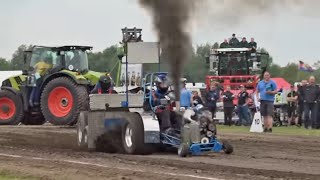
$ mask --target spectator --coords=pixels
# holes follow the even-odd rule
[[[193,96],[193,101],[197,101],[197,104],[199,104],[203,105],[203,102],[200,96],[199,95],[198,91],[194,91]]]
[[[230,39],[229,44],[231,47],[235,48],[239,47],[239,40],[237,39],[235,34],[232,34],[232,38]]]
[[[220,48],[230,48],[231,46],[229,44],[227,39],[224,39],[224,42],[220,44]]]
[[[263,80],[260,81],[257,86],[257,90],[256,93],[258,101],[260,101],[260,110],[262,117],[263,115],[264,123],[264,132],[272,132],[273,118],[274,105],[275,95],[278,92],[276,83],[272,80],[270,79],[271,77],[270,73],[266,71],[263,75]]]
[[[232,122],[232,116],[234,108],[233,99],[234,99],[234,95],[231,91],[231,87],[227,85],[226,90],[223,94],[223,98],[224,114],[224,119],[225,125],[227,125],[231,126]]]
[[[257,50],[257,44],[254,40],[254,38],[251,38],[251,40],[249,44],[249,47],[255,50],[256,48]]]
[[[291,87],[290,91],[287,96],[288,107],[287,111],[288,115],[288,124],[289,126],[292,125],[292,121],[295,120],[292,118],[296,118],[296,113],[297,105],[298,95],[296,91],[295,92],[294,87],[292,84]],[[294,121],[296,125],[299,124],[295,121]]]
[[[250,125],[249,106],[248,108],[249,99],[249,95],[244,86],[242,85],[240,85],[240,92],[238,96],[238,110],[239,120],[237,124],[238,125],[240,126],[243,125],[245,126]]]
[[[212,118],[216,117],[215,116],[216,106],[216,104],[219,98],[219,94],[217,88],[215,84],[211,84],[210,89],[206,95],[206,100],[207,106],[209,109],[209,110],[212,114]]]
[[[303,90],[307,84],[307,80],[303,80],[302,79],[301,84],[302,85],[298,86],[298,126],[302,126],[303,113],[304,109]]]
[[[302,96],[304,103],[304,124],[306,129],[316,128],[317,124],[317,117],[316,117],[318,109],[317,108],[317,102],[319,99],[320,91],[319,87],[315,84],[315,78],[314,76],[310,76],[309,80],[309,84],[305,86],[302,90],[303,91]],[[311,118],[310,115],[310,111],[311,113]]]
[[[192,95],[191,91],[186,88],[186,81],[184,78],[182,81],[182,88],[180,92],[180,107],[184,107],[186,109],[190,108],[192,105]]]
[[[245,37],[243,37],[242,40],[239,45],[241,48],[249,48],[250,47],[248,42],[247,41]]]

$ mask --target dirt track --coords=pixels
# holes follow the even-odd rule
[[[135,156],[116,154],[109,154],[94,152],[83,152],[78,149],[76,143],[76,130],[71,128],[63,128],[48,126],[40,126],[36,127],[26,126],[7,127],[3,126],[0,129],[0,170],[22,175],[32,176],[41,179],[151,179],[155,180],[166,179],[255,179],[320,179],[320,137],[303,137],[283,136],[259,134],[230,134],[232,133],[219,134],[223,139],[227,139],[234,147],[235,151],[233,155],[217,154],[212,154],[199,157],[194,157],[182,159],[173,153],[165,154],[156,154],[145,156]]]

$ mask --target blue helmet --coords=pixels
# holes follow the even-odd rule
[[[155,81],[157,89],[161,90],[162,91],[167,91],[169,87],[168,79],[166,74],[159,74],[155,79]]]

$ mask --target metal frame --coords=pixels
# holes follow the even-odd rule
[[[155,73],[149,73],[145,75],[143,84],[144,94],[144,100],[148,98],[149,98],[149,104],[152,110],[152,112],[155,112],[155,108],[152,105],[152,89],[154,82],[154,80],[155,76],[162,75],[168,75],[168,72],[157,72]],[[150,92],[147,96],[147,87],[150,86]],[[150,78],[149,82],[147,82],[149,78]]]

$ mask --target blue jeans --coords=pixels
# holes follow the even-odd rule
[[[317,124],[317,110],[318,112],[317,104],[315,103],[304,103],[304,124],[305,128],[311,127],[315,128],[315,127]],[[309,114],[311,110],[311,116],[310,118]]]
[[[250,123],[249,109],[247,105],[238,105],[238,109],[239,121],[240,126],[241,124],[244,125],[249,125]]]

